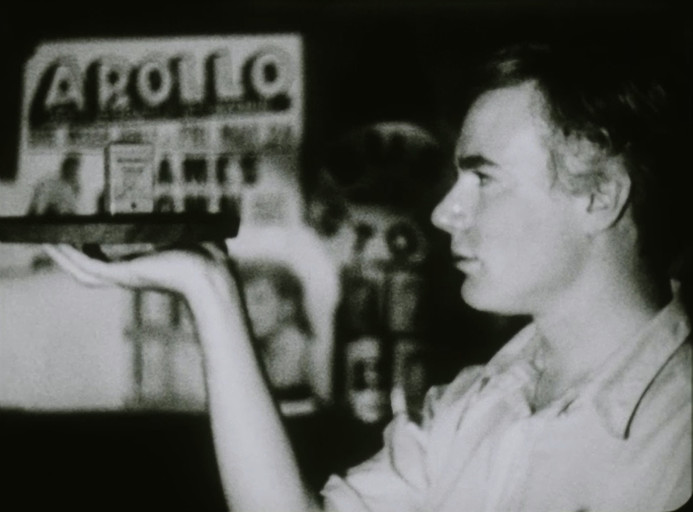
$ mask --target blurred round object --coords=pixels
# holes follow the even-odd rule
[[[401,221],[396,223],[389,227],[386,233],[386,237],[388,248],[395,259],[405,259],[417,253],[420,247],[420,236],[415,227],[410,223]]]
[[[348,133],[331,148],[325,165],[320,174],[327,174],[327,179],[318,177],[318,182],[331,187],[347,201],[360,204],[372,204],[401,209],[414,207],[427,195],[426,191],[434,186],[442,175],[442,150],[434,137],[421,127],[405,122],[382,122],[359,128]]]

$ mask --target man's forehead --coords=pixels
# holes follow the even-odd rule
[[[544,134],[547,126],[543,112],[543,97],[533,82],[528,81],[520,84],[488,91],[480,95],[471,106],[464,120],[456,145],[456,157],[478,154],[484,155],[486,150],[496,152],[513,143],[520,143]]]

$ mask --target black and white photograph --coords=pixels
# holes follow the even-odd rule
[[[689,207],[693,192],[693,61],[693,11],[677,1],[423,0],[238,0],[203,3],[81,3],[67,1],[7,6],[0,20],[3,72],[0,114],[0,461],[6,473],[0,510],[267,512],[664,512],[686,510],[693,494],[693,228]]]

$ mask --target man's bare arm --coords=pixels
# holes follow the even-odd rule
[[[128,288],[155,288],[179,293],[187,300],[195,321],[200,342],[203,348],[208,400],[217,459],[224,492],[231,510],[241,512],[304,512],[319,510],[318,502],[303,483],[294,454],[253,349],[244,311],[241,292],[234,276],[229,272],[222,252],[212,248],[207,251],[195,252],[176,250],[151,254],[128,261],[107,263],[90,258],[70,247],[47,246],[46,250],[56,262],[82,282],[92,286],[118,285]]]

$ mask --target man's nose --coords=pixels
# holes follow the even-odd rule
[[[459,181],[448,193],[436,207],[432,213],[431,219],[434,226],[444,231],[451,232],[465,229],[469,227],[475,205],[475,199],[470,193],[466,193]]]

